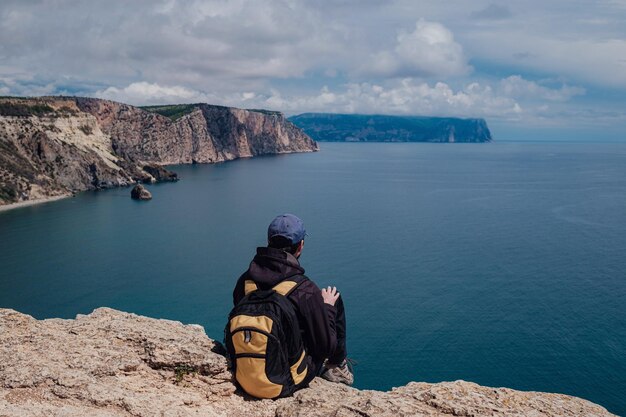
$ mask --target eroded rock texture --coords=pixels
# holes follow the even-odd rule
[[[0,309],[0,416],[283,416],[533,416],[612,416],[604,408],[579,398],[556,394],[517,391],[504,388],[489,388],[462,381],[435,384],[412,383],[389,392],[363,391],[317,379],[308,388],[297,392],[293,397],[279,400],[253,400],[236,391],[220,346],[206,336],[202,327],[166,320],[158,320],[101,307],[88,315],[80,315],[74,320],[51,319],[40,321],[12,310]]]
[[[211,163],[258,155],[314,151],[318,149],[316,143],[278,112],[253,111],[203,104],[184,106],[188,111],[176,119],[130,105],[92,98],[41,97],[36,99],[0,98],[0,205],[10,203],[68,194],[82,190],[125,186],[138,182],[170,181],[178,179],[165,169],[155,169],[159,165],[194,163]]]
[[[152,195],[143,185],[139,184],[136,184],[131,191],[131,198],[137,200],[150,200],[152,199]]]

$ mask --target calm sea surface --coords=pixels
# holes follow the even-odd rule
[[[85,193],[62,201],[0,213],[0,304],[40,318],[75,316],[101,306],[204,325],[209,336],[219,340],[231,302],[231,288],[252,257],[256,246],[264,243],[267,223],[277,214],[290,211],[302,217],[309,232],[301,264],[319,285],[337,285],[344,296],[348,314],[349,354],[357,360],[356,385],[361,388],[388,389],[414,380],[431,382],[462,379],[485,385],[571,394],[597,402],[615,413],[626,415],[626,144],[534,143],[454,144],[322,144],[320,153],[266,157],[214,165],[176,166],[182,182],[150,186],[154,199],[148,203],[131,201],[129,189]]]

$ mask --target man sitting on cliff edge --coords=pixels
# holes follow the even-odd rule
[[[335,287],[320,288],[304,274],[305,270],[300,265],[299,258],[302,253],[306,234],[303,222],[293,214],[285,214],[276,217],[268,227],[268,247],[259,247],[248,269],[238,280],[233,293],[234,308],[226,329],[232,333],[229,349],[236,372],[236,379],[247,392],[258,397],[271,398],[288,395],[295,390],[305,386],[317,375],[330,381],[351,385],[354,381],[351,367],[346,358],[346,322],[343,302]],[[269,363],[275,360],[269,356],[276,348],[271,345],[276,338],[272,333],[272,321],[284,323],[284,319],[277,319],[271,312],[266,314],[270,319],[240,305],[247,304],[255,308],[275,291],[283,295],[273,302],[276,306],[284,299],[290,300],[285,309],[294,307],[297,323],[285,326],[299,328],[295,336],[289,336],[289,329],[280,329],[280,336],[298,340],[287,340],[287,345],[293,342],[303,346],[303,351],[294,355],[294,364],[290,363],[292,377],[288,383],[294,386],[287,393],[285,388],[278,394],[280,389],[264,391],[257,386],[265,384],[270,388],[280,382],[280,376],[273,378],[270,373],[279,366]],[[255,327],[261,322],[267,323],[269,319],[269,324],[265,331],[250,327],[252,322]],[[244,373],[254,374],[253,378],[260,378],[262,382],[250,382],[247,388],[245,380],[251,376]],[[258,396],[255,390],[263,393]]]

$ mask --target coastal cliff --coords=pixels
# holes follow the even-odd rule
[[[0,205],[65,195],[84,190],[125,186],[138,182],[177,180],[176,175],[160,167],[167,164],[212,163],[267,154],[317,151],[317,144],[278,112],[256,111],[202,104],[142,108],[100,99],[72,97],[43,97],[39,98],[0,98]],[[174,110],[176,114],[168,116]]]
[[[492,141],[492,136],[485,119],[471,119],[407,116],[400,116],[345,114],[307,113],[291,117],[288,119],[301,128],[316,141],[363,142],[412,142],[465,143],[488,142]]]
[[[235,389],[221,345],[207,337],[201,326],[149,318],[101,307],[88,315],[78,315],[75,320],[49,319],[40,321],[10,309],[0,309],[0,416],[199,416],[385,416],[570,416],[603,417],[612,415],[603,408],[588,401],[566,395],[517,391],[505,388],[491,388],[464,381],[446,382],[434,384],[413,382],[387,392],[360,390],[316,378],[309,388],[296,392],[293,397],[276,400],[253,400]]]

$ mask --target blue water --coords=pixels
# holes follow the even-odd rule
[[[71,317],[102,306],[204,325],[210,337],[220,339],[235,280],[247,266],[256,246],[264,243],[266,226],[276,213],[293,212],[304,218],[309,234],[301,260],[309,275],[321,285],[337,285],[344,296],[348,315],[350,355],[358,361],[356,385],[362,388],[388,389],[412,381],[470,380],[485,385],[565,393],[588,399],[626,416],[626,144],[540,143],[438,144],[323,144],[319,153],[266,157],[220,164],[173,167],[183,179],[180,183],[150,186],[154,199],[148,203],[131,201],[128,189],[83,193],[72,199],[0,213],[0,304],[38,317]]]

